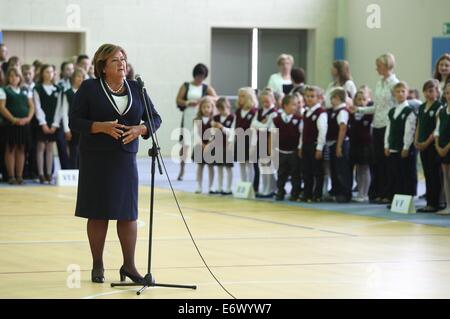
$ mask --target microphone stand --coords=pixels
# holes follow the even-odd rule
[[[185,285],[169,284],[157,283],[151,273],[152,242],[153,232],[154,197],[155,171],[156,162],[157,162],[160,175],[163,174],[160,161],[160,149],[157,138],[155,139],[156,132],[154,129],[154,123],[153,114],[149,110],[149,105],[147,97],[147,92],[142,81],[140,78],[137,78],[139,86],[141,89],[142,98],[144,102],[147,120],[150,126],[150,134],[152,141],[152,146],[148,151],[148,156],[151,157],[151,182],[150,211],[149,234],[148,261],[147,272],[141,283],[127,283],[123,282],[117,283],[111,283],[111,287],[119,287],[142,286],[142,288],[135,294],[139,295],[148,288],[153,287],[179,288],[192,289],[197,289],[197,285]]]

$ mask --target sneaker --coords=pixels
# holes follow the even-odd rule
[[[195,192],[195,194],[201,194],[202,192],[202,190],[200,189],[196,189]]]
[[[358,203],[362,203],[366,202],[366,198],[365,198],[361,196],[358,196],[354,198],[353,201]]]

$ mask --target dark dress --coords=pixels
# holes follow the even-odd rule
[[[117,120],[121,124],[129,126],[139,125],[143,120],[149,132],[151,132],[150,126],[146,118],[145,106],[137,82],[126,80],[125,85],[128,97],[128,104],[126,110],[120,115],[109,90],[101,79],[91,79],[83,82],[81,86],[74,96],[73,105],[70,111],[69,122],[70,130],[80,133],[80,162],[77,200],[75,216],[84,218],[108,220],[136,220],[138,216],[138,177],[136,161],[136,154],[138,150],[139,138],[124,146],[122,139],[116,140],[107,134],[90,134],[90,128],[94,122],[113,121]],[[148,96],[149,112],[153,115],[155,131],[160,127],[161,119]],[[150,135],[144,136],[147,140]]]

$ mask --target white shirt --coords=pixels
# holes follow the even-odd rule
[[[193,101],[198,100],[202,98],[203,88],[203,86],[201,85],[197,86],[191,83],[189,83],[187,94],[187,100],[189,101]]]
[[[128,105],[128,95],[119,96],[112,94],[112,96],[116,105],[118,109],[120,114],[122,115],[125,111]]]
[[[71,87],[70,79],[61,79],[58,83],[58,85],[62,87],[63,91],[70,89]]]
[[[439,130],[440,126],[440,122],[439,117],[440,112],[446,112],[447,115],[450,115],[449,109],[448,106],[444,106],[446,107],[441,107],[436,116],[437,117],[436,128],[434,132],[434,136],[437,137],[441,136],[440,135]]]
[[[345,124],[343,125],[348,125],[349,117],[349,113],[347,112],[339,112],[339,113],[336,120],[337,120],[338,125]],[[341,109],[346,107],[346,104],[344,103],[335,108],[336,112],[337,111]],[[329,146],[335,145],[337,141],[328,141],[326,144]],[[347,138],[346,136],[344,140],[348,140],[348,136]],[[330,119],[333,120],[335,119]]]
[[[392,88],[399,82],[395,74],[391,74],[386,80],[382,79],[377,83],[374,93],[374,106],[368,107],[358,108],[358,110],[366,114],[374,114],[374,117],[372,125],[375,128],[383,128],[387,126],[389,122],[388,115],[391,108],[395,106],[395,103],[392,92]]]
[[[292,84],[292,81],[290,79],[286,80],[282,77],[281,73],[275,73],[270,76],[267,86],[268,87],[270,88],[275,92],[283,93],[283,85],[288,85]]]
[[[61,120],[62,120],[63,124],[63,128],[65,133],[70,132],[69,123],[69,105],[66,94],[62,94],[58,97],[57,108],[55,114],[54,123],[51,125],[54,127],[59,128]],[[72,89],[74,93],[78,90]]]
[[[322,112],[324,113],[321,113],[316,121],[318,132],[317,145],[316,150],[319,151],[323,151],[323,149],[326,143],[326,138],[328,127],[328,116],[326,112]],[[321,104],[318,104],[311,108],[308,107],[304,116],[308,118],[310,118],[317,109],[321,107]],[[299,148],[303,147],[302,146],[302,140],[301,140]],[[301,135],[303,135],[303,124],[302,126],[302,130]]]
[[[254,117],[251,124],[251,128],[262,129],[269,129],[270,125],[271,125],[272,119],[278,116],[277,112],[273,112],[267,117],[267,121],[264,123],[258,121],[258,118],[257,113]],[[273,105],[268,108],[263,110],[263,116],[264,116],[270,111],[276,107]]]
[[[403,143],[404,145],[403,150],[408,150],[412,144],[414,140],[416,127],[416,117],[414,113],[415,112],[411,112],[409,116],[407,117],[405,125],[405,129],[403,139]],[[407,101],[396,105],[395,108],[394,119],[397,119],[405,107],[409,107]],[[386,128],[385,139],[385,149],[389,149],[393,154],[397,151],[390,149],[389,143],[390,127],[390,122],[389,120]]]
[[[333,90],[340,86],[335,82],[331,82],[326,90],[325,95],[325,107],[328,109],[332,108],[331,99],[331,94]],[[346,92],[350,93],[350,97],[353,99],[357,92],[357,88],[355,84],[352,80],[348,80],[344,85],[343,88]]]
[[[34,104],[36,112],[36,117],[40,126],[45,125],[47,125],[45,114],[41,106],[40,98],[38,93],[35,89],[33,96]],[[48,96],[54,93],[57,89],[58,88],[53,85],[43,85],[44,90]],[[54,122],[53,124],[50,126],[54,126]]]
[[[3,88],[0,87],[0,100],[6,100],[7,96],[6,97],[6,93]],[[11,89],[17,94],[19,94],[21,90],[21,88],[14,88],[10,86],[7,86]],[[28,91],[26,95],[27,95],[28,98],[32,98],[32,92]]]

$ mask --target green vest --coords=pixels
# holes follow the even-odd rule
[[[28,96],[28,90],[25,88],[21,88],[19,93],[17,93],[9,86],[4,88],[6,95],[6,107],[13,116],[17,118],[23,118],[27,117],[29,113]]]
[[[395,112],[395,108],[392,108],[389,112],[390,127],[389,136],[388,143],[389,141],[389,149],[394,150],[399,152],[403,150],[404,144],[403,142],[405,130],[406,120],[413,110],[409,107],[405,107],[396,119],[394,117]]]
[[[447,112],[447,107],[444,108],[443,107],[439,113],[439,129],[438,127],[439,133],[439,146],[442,148],[446,147],[450,142],[450,116]]]
[[[442,106],[441,101],[436,101],[429,109],[428,111],[425,111],[426,107],[426,103],[422,104],[419,109],[418,122],[418,139],[419,143],[425,142],[434,131],[436,127],[436,117],[439,110]]]
[[[37,85],[36,85],[35,89],[39,95],[41,107],[45,114],[46,121],[48,126],[51,126],[53,123],[55,113],[57,105],[58,96],[60,93],[60,89],[56,86],[57,90],[53,91],[52,95],[48,95],[45,90],[41,84]]]

